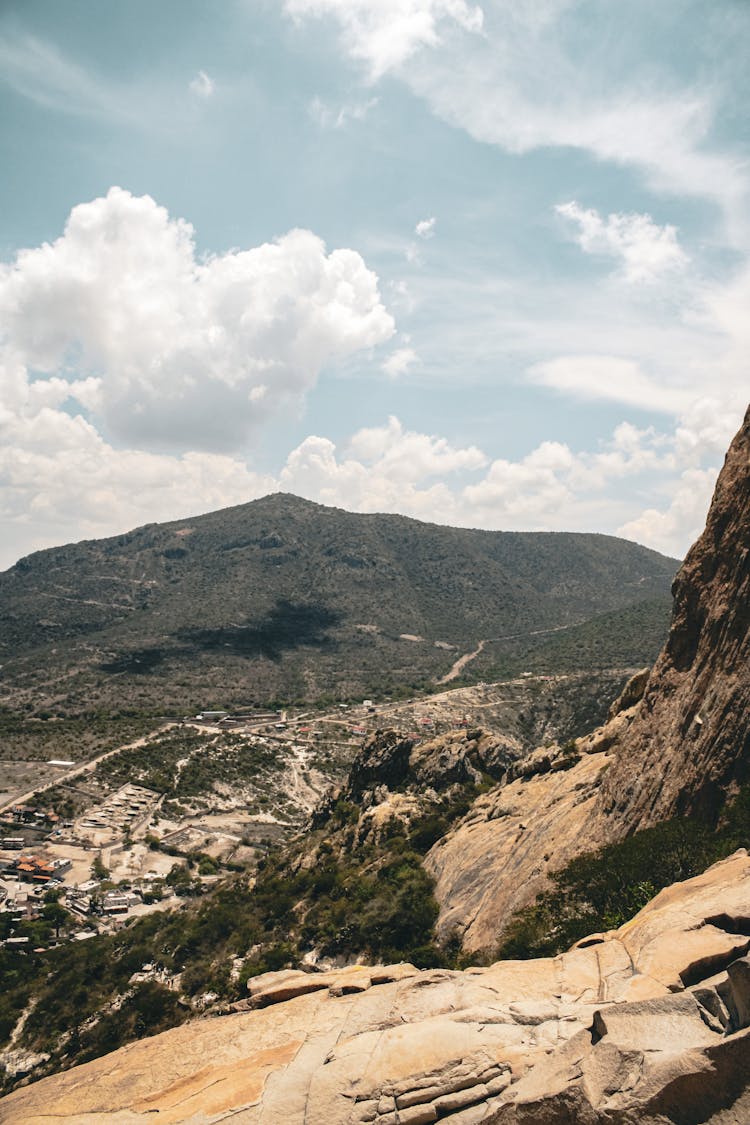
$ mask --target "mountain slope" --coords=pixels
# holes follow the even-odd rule
[[[0,576],[0,660],[4,687],[10,698],[66,702],[69,706],[112,705],[126,693],[132,705],[143,707],[222,704],[275,697],[307,699],[412,690],[446,674],[457,657],[486,640],[486,659],[475,668],[478,675],[511,642],[516,666],[550,632],[640,604],[658,631],[676,562],[625,540],[590,534],[488,532],[436,526],[398,516],[352,514],[279,493],[245,505],[170,524],[149,525],[122,536],[34,553]],[[645,644],[634,643],[631,664],[654,658],[652,628]]]
[[[701,815],[715,820],[727,795],[750,778],[750,500],[750,409],[727,454],[702,535],[692,547],[676,579],[673,620],[667,642],[651,674],[640,709],[628,734],[627,744],[601,785],[600,809],[610,825],[626,833],[676,815]]]
[[[715,823],[727,801],[750,775],[750,409],[727,455],[703,533],[689,553],[675,581],[675,607],[668,639],[649,677],[612,707],[609,723],[566,749],[540,750],[525,763],[522,772],[478,799],[467,816],[426,855],[425,866],[436,881],[436,896],[441,906],[438,935],[457,932],[470,951],[494,946],[513,915],[549,885],[548,878],[576,856],[676,816],[693,815]]]

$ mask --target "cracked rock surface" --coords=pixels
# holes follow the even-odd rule
[[[190,1023],[17,1091],[0,1101],[0,1121],[6,1125],[88,1125],[150,1122],[201,1125],[232,1120],[233,1125],[395,1125],[499,1123],[503,1125],[699,1125],[746,1125],[750,1118],[750,857],[743,849],[692,880],[667,888],[621,929],[590,937],[559,957],[457,971],[419,971],[410,966],[354,967],[324,974],[276,973],[253,979],[247,1011]]]

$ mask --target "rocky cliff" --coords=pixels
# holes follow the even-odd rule
[[[562,867],[577,855],[673,816],[696,815],[715,822],[725,801],[750,774],[750,409],[729,450],[718,481],[704,532],[689,553],[674,582],[674,612],[668,640],[649,677],[637,675],[611,710],[610,721],[565,753],[555,746],[538,752],[511,771],[501,785],[478,799],[470,811],[426,856],[425,867],[436,880],[436,896],[440,904],[438,935],[459,934],[467,951],[494,948],[512,912],[526,906],[546,884],[548,873]]]
[[[418,971],[409,966],[351,967],[335,974],[273,973],[251,982],[250,1011],[191,1023],[13,1093],[0,1102],[0,1121],[6,1125],[40,1125],[53,1119],[59,1125],[132,1125],[148,1121],[199,1125],[230,1120],[237,1125],[473,1125],[480,1122],[502,1125],[745,1125],[750,1118],[750,957],[750,858],[744,849],[697,878],[664,891],[628,924],[607,934],[594,935],[558,958],[504,963],[464,972]]]
[[[703,534],[691,549],[675,580],[673,618],[669,637],[649,679],[640,710],[617,753],[612,768],[603,779],[597,812],[606,819],[611,834],[625,833],[677,814],[697,814],[714,819],[720,812],[725,796],[750,776],[750,492],[750,409],[728,452],[717,485]]]

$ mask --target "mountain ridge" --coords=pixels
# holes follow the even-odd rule
[[[490,640],[470,672],[482,679],[511,650],[519,668],[526,652],[538,648],[545,632],[574,627],[602,614],[644,604],[659,631],[676,562],[632,542],[598,534],[555,532],[497,532],[424,523],[402,515],[351,513],[281,493],[190,519],[145,525],[119,536],[50,548],[26,557],[0,576],[0,659],[3,685],[12,698],[24,698],[24,680],[31,670],[45,683],[46,705],[66,699],[75,708],[95,694],[110,708],[126,682],[142,709],[206,704],[199,691],[222,703],[279,697],[315,700],[327,695],[342,698],[428,686],[447,673],[463,648]],[[612,662],[638,666],[657,654],[651,639],[643,646],[632,626],[631,653]]]

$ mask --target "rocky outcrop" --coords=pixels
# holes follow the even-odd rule
[[[566,755],[557,747],[540,750],[508,767],[505,785],[478,799],[468,814],[429,853],[424,864],[436,880],[436,896],[441,906],[438,930],[443,939],[455,931],[468,951],[493,948],[513,912],[526,906],[546,886],[547,875],[580,854],[678,814],[717,817],[727,796],[750,776],[750,410],[727,455],[708,516],[706,530],[689,553],[674,583],[675,605],[669,638],[651,674],[645,669],[632,678],[610,710],[610,720]]]
[[[611,835],[621,835],[678,814],[698,814],[715,818],[727,794],[750,777],[750,502],[750,409],[728,452],[709,511],[705,531],[691,549],[675,580],[673,620],[668,640],[650,676],[639,713],[602,784],[597,812],[606,819]]]
[[[479,783],[487,776],[497,780],[504,777],[513,763],[523,756],[521,743],[511,737],[477,728],[472,730],[450,732],[419,743],[392,730],[378,731],[368,738],[352,764],[347,782],[341,791],[341,797],[359,804],[370,805],[378,791],[386,789],[392,792],[410,789],[421,790],[428,787],[441,791],[454,784]]]
[[[526,962],[505,962],[461,972],[414,970],[412,966],[353,968],[325,975],[325,986],[313,992],[294,989],[307,974],[270,974],[251,983],[253,1010],[182,1026],[16,1092],[0,1101],[2,1125],[40,1125],[53,1117],[57,1125],[232,1122],[241,1125],[473,1125],[482,1121],[509,1125],[698,1125],[739,1125],[748,1121],[750,1068],[750,858],[744,849],[696,878],[663,891],[627,925],[607,934],[595,935],[558,957]]]
[[[600,780],[612,760],[612,751],[629,728],[637,712],[637,706],[619,712],[606,725],[571,747],[542,748],[509,768],[510,781],[477,798],[468,814],[446,835],[432,847],[423,864],[436,881],[435,896],[441,907],[437,925],[439,941],[456,935],[467,952],[496,949],[503,927],[516,911],[527,905],[546,887],[548,873],[557,870],[583,851],[592,849],[598,841],[592,830],[592,819],[597,804]]]
[[[475,787],[483,783],[508,777],[524,753],[522,745],[513,737],[477,728],[450,732],[420,743],[393,730],[377,731],[367,739],[353,762],[345,785],[326,794],[312,814],[311,826],[315,829],[327,826],[340,800],[354,804],[359,810],[359,832],[368,836],[374,827],[378,831],[394,818],[406,824],[435,808],[444,797],[464,792],[475,792]]]

